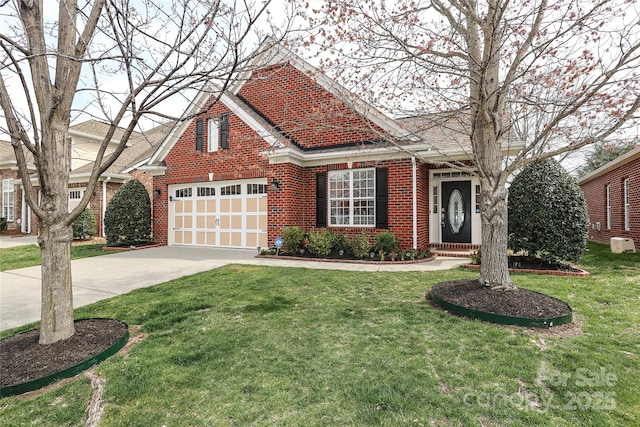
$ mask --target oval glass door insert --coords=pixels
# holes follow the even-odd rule
[[[462,194],[457,188],[451,192],[448,203],[448,220],[451,230],[452,234],[459,234],[464,224],[465,217],[464,210],[464,199]]]

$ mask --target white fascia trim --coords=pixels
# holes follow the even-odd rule
[[[144,172],[149,172],[153,176],[161,176],[165,175],[166,171],[166,166],[148,165],[144,165],[138,168],[138,169]]]
[[[276,137],[273,133],[244,109],[225,93],[223,93],[220,99],[226,107],[230,109],[232,113],[236,114],[240,119],[248,125],[263,139],[270,145],[273,147],[283,147],[285,146],[280,139]]]
[[[90,133],[78,131],[77,130],[69,129],[69,135],[83,138],[91,140],[98,142],[102,142],[104,139],[104,137]],[[118,144],[120,141],[116,139],[112,138],[109,142],[111,144]],[[125,145],[130,146],[129,142]]]
[[[305,152],[287,147],[273,152],[267,152],[263,153],[268,157],[270,164],[274,164],[291,163],[301,167],[309,167],[320,166],[328,164],[335,164],[364,161],[377,160],[386,160],[407,158],[411,157],[408,153],[387,148],[360,149],[351,151],[329,152]]]
[[[136,163],[128,168],[122,171],[122,172],[127,174],[131,172],[136,169],[140,169],[142,166],[147,164],[150,159],[148,158]]]
[[[103,174],[99,177],[99,181],[107,179],[111,181],[116,181],[123,182],[127,181],[131,179],[131,175],[117,174]],[[74,184],[79,183],[88,182],[91,175],[90,173],[82,173],[78,174],[70,174],[68,182]]]

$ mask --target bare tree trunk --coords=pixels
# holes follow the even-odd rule
[[[38,242],[41,248],[42,262],[41,266],[42,278],[41,324],[40,333],[40,344],[48,344],[71,337],[75,333],[73,317],[73,309],[70,252],[70,248],[72,237],[72,227],[57,223],[52,224],[41,224]]]
[[[507,190],[501,180],[486,179],[481,180],[482,189],[481,200],[482,253],[481,258],[480,282],[490,286],[494,289],[511,289],[515,287],[511,281],[509,273],[507,252],[508,246],[508,235],[507,204],[506,200]]]

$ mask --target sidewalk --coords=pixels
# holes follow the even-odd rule
[[[428,271],[450,269],[465,264],[468,260],[461,258],[438,258],[434,261],[412,264],[360,264],[255,258],[256,250],[226,249],[198,247],[165,246],[134,251],[123,252],[72,261],[73,299],[75,308],[141,288],[234,263],[270,266],[315,268],[320,269],[365,271]],[[40,320],[41,280],[40,266],[36,266],[0,272],[0,331]]]

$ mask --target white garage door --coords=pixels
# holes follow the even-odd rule
[[[265,179],[255,180],[228,181],[173,185],[169,186],[169,244],[243,248],[267,247],[267,185]]]

